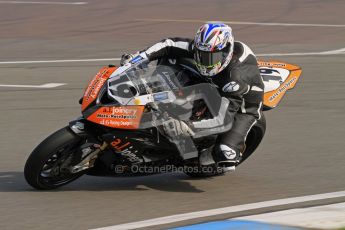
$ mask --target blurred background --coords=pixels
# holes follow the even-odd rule
[[[0,204],[0,229],[88,229],[189,212],[291,197],[341,191],[345,190],[345,156],[344,152],[345,116],[345,82],[344,77],[345,49],[345,2],[341,0],[260,0],[215,0],[211,1],[199,0],[111,0],[57,1],[0,1]],[[296,88],[288,92],[278,108],[266,113],[267,125],[266,136],[254,155],[233,173],[224,176],[199,180],[192,179],[182,174],[157,175],[143,178],[95,178],[87,176],[58,190],[50,192],[36,192],[23,179],[23,168],[26,160],[33,148],[47,136],[80,115],[79,99],[88,82],[101,67],[108,64],[116,64],[123,53],[141,50],[167,37],[193,37],[198,27],[208,20],[225,22],[232,26],[235,38],[248,44],[261,60],[278,60],[301,66],[303,71],[301,79]],[[290,208],[344,202],[345,197],[243,212],[175,223],[156,227],[165,228],[201,222],[207,220],[222,219]],[[54,88],[32,88],[46,83],[64,83],[65,85]],[[108,59],[101,62],[93,59]]]

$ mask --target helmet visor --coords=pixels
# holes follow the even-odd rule
[[[229,46],[219,51],[213,52],[206,51],[202,51],[198,49],[196,49],[195,56],[195,60],[197,64],[203,66],[207,68],[211,68],[215,66],[216,65],[223,64],[229,53],[229,49],[230,47]]]

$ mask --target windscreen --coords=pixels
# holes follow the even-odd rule
[[[133,100],[139,96],[157,94],[155,93],[177,90],[179,86],[176,80],[175,80],[178,74],[177,70],[168,66],[162,65],[157,65],[154,63],[148,63],[137,66],[133,66],[124,72],[118,75],[112,76],[108,81],[108,93],[111,97],[122,105],[126,105],[133,104]]]
[[[178,136],[175,137],[167,136],[170,141],[175,144],[182,156],[189,158],[197,156],[197,150],[194,144],[193,139],[220,133],[228,131],[232,125],[232,120],[228,111],[229,101],[225,98],[221,98],[216,87],[208,83],[200,83],[193,85],[183,85],[179,79],[185,79],[191,77],[183,69],[175,66],[161,65],[150,64],[132,67],[120,74],[111,77],[108,81],[108,94],[122,105],[125,106],[137,105],[143,101],[146,109],[140,121],[139,129],[145,129],[155,127],[162,135],[166,135],[161,127],[170,120],[174,119],[185,122],[190,128],[193,135],[184,137]],[[208,116],[203,119],[193,119],[195,113],[206,110],[202,108],[198,111],[194,110],[196,102],[200,102],[201,100],[208,112]]]

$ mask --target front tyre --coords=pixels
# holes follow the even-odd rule
[[[69,127],[64,127],[49,136],[35,148],[27,160],[24,170],[24,175],[27,182],[33,187],[37,189],[44,190],[53,189],[69,183],[83,175],[83,172],[72,174],[69,169],[70,168],[73,154],[78,151],[80,146],[83,142],[83,140],[72,132]]]

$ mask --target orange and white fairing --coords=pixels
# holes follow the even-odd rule
[[[264,99],[263,103],[266,107],[271,108],[275,108],[279,103],[285,94],[287,90],[294,88],[301,75],[302,71],[300,67],[295,65],[290,64],[277,61],[258,61],[258,64],[263,81],[265,86],[264,93]]]
[[[96,104],[96,100],[101,90],[105,85],[107,81],[117,68],[118,67],[103,67],[90,82],[85,90],[82,102],[82,112],[86,119],[94,123],[113,128],[128,129],[136,129],[139,127],[141,118],[144,110],[144,106],[128,105],[129,106],[121,105],[117,106]]]
[[[117,68],[118,67],[103,67],[90,82],[84,93],[83,99],[82,102],[82,111],[84,111],[91,103],[95,101],[101,89],[111,75]]]

